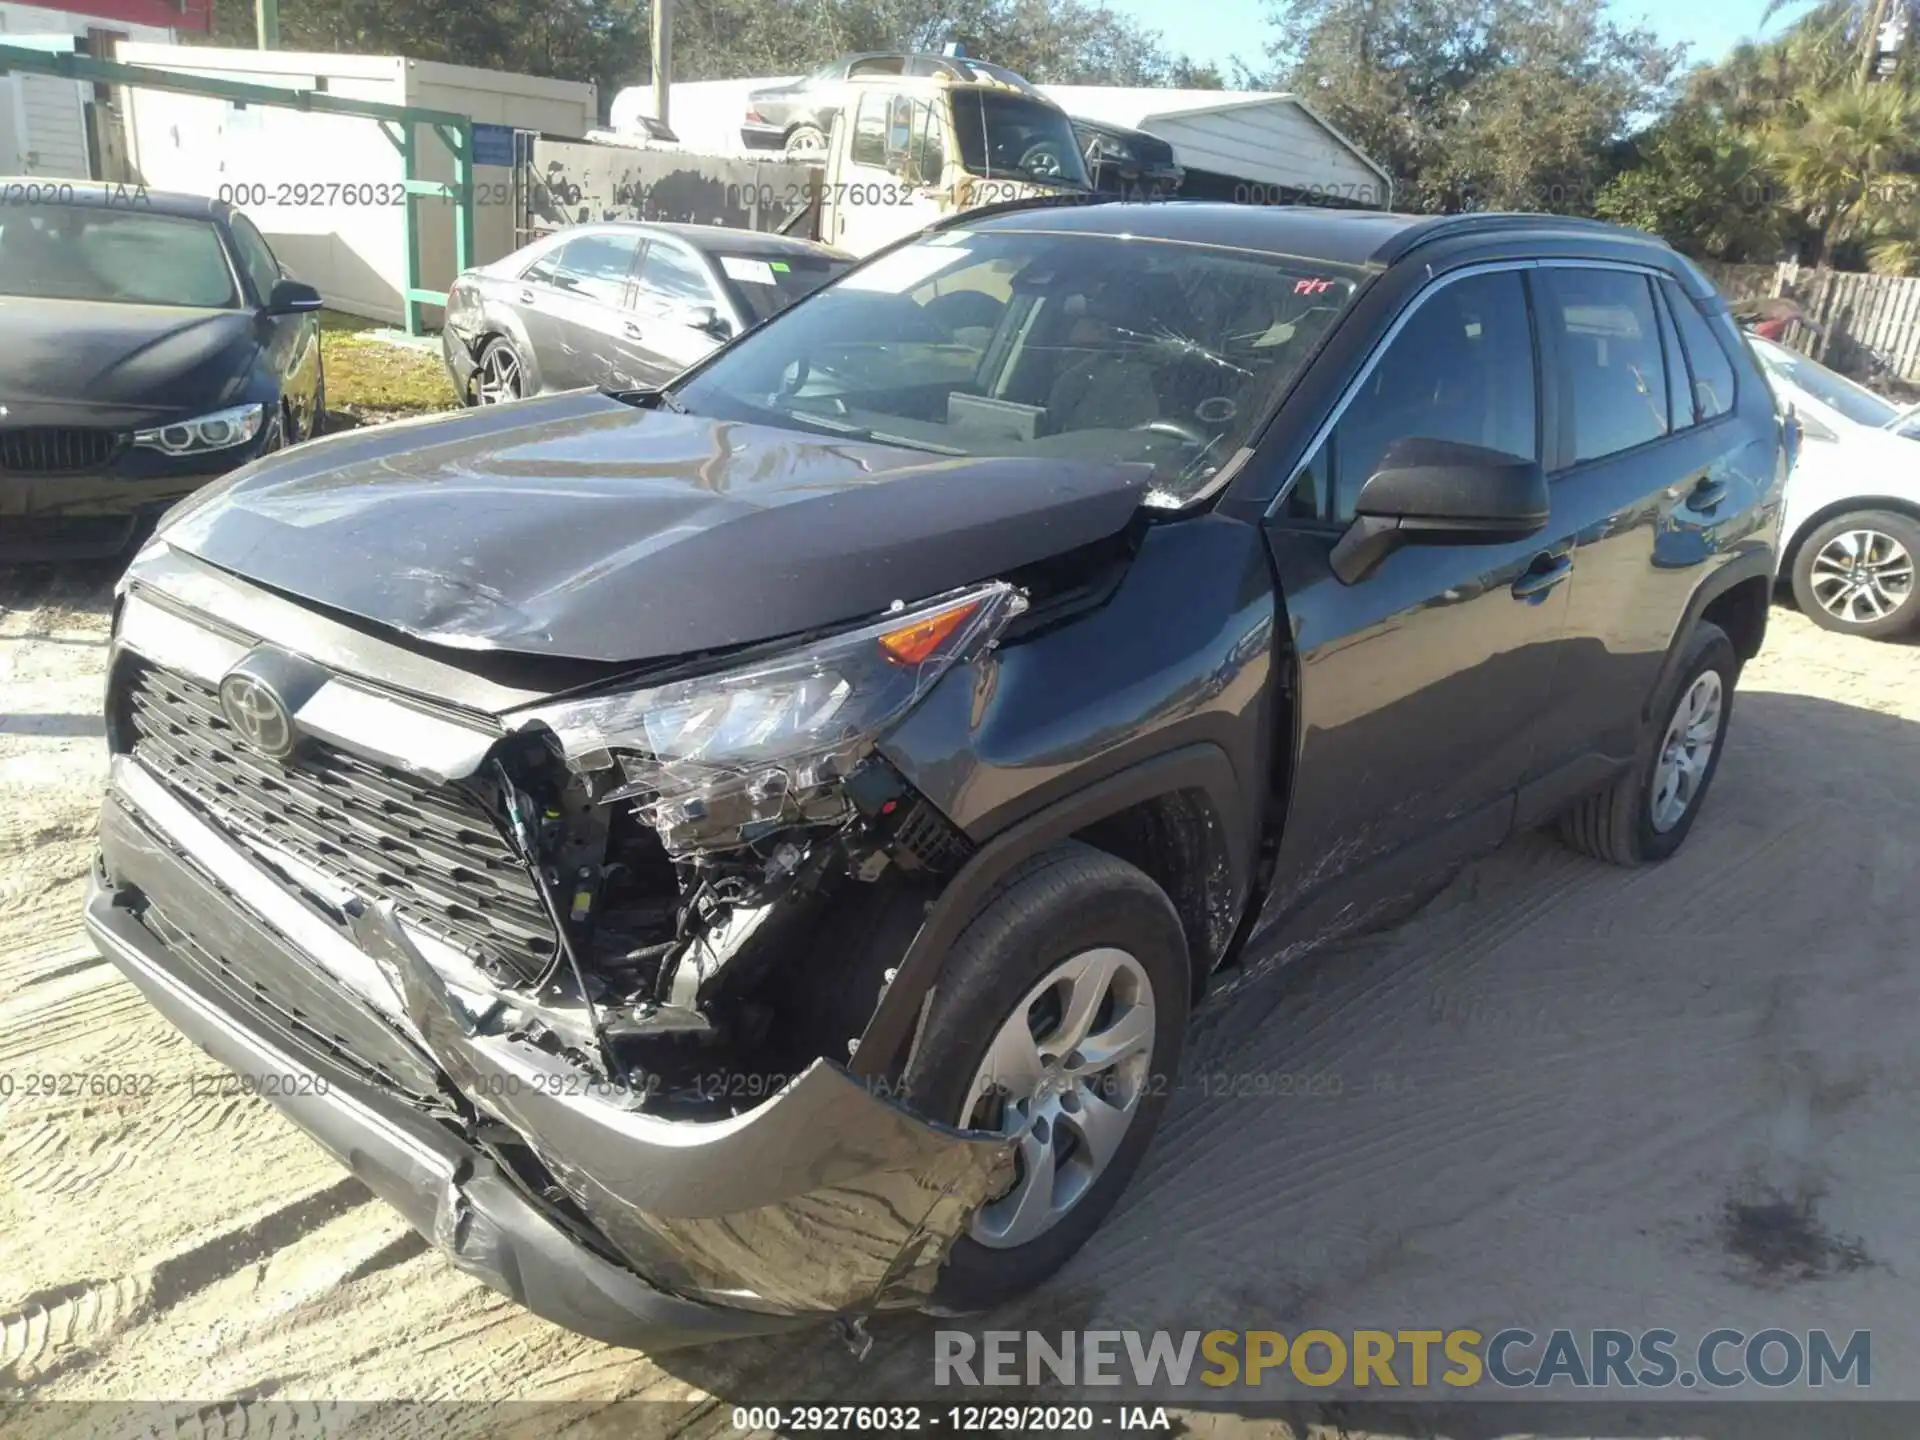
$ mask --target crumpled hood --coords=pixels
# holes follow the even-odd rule
[[[1009,458],[963,458],[633,407],[593,391],[576,393],[344,434],[296,447],[241,469],[181,508],[163,531],[168,544],[262,584],[441,645],[617,662],[671,657],[846,622],[1031,563],[1116,533],[1137,509],[1149,466]]]
[[[92,425],[131,430],[236,404],[260,344],[251,312],[0,296],[0,404],[6,407],[6,425]]]

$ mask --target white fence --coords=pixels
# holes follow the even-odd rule
[[[1920,382],[1920,278],[1812,269],[1788,262],[1774,266],[1703,263],[1702,267],[1730,300],[1770,297],[1788,297],[1799,305],[1812,325],[1792,324],[1785,339],[1794,348],[1836,368],[1858,374],[1878,372],[1911,383]]]

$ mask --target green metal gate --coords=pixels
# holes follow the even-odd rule
[[[456,274],[473,264],[475,241],[475,198],[472,118],[452,112],[341,97],[321,92],[186,75],[71,53],[51,53],[0,43],[0,77],[14,71],[57,76],[80,82],[116,84],[226,100],[238,106],[258,105],[375,120],[401,156],[404,198],[406,328],[410,334],[422,333],[421,305],[445,305],[446,292],[421,288],[419,202],[424,199],[451,200],[458,206],[454,235]],[[419,178],[418,126],[428,126],[452,154],[455,178],[452,184]]]

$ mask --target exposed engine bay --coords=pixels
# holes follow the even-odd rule
[[[917,908],[972,851],[967,838],[913,792],[882,757],[870,753],[845,777],[793,806],[792,814],[745,830],[713,814],[662,832],[646,822],[660,807],[656,792],[636,789],[625,766],[573,769],[551,735],[521,737],[469,784],[530,864],[559,941],[545,968],[506,986],[528,999],[525,1038],[571,1058],[665,1117],[704,1118],[751,1109],[820,1056],[845,1061],[887,977],[874,956],[845,953],[856,932],[873,941],[874,906]]]

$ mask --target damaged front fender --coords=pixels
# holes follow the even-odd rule
[[[975,1210],[1012,1181],[1012,1141],[931,1124],[832,1063],[818,1059],[757,1108],[728,1119],[700,1124],[665,1122],[636,1111],[645,1076],[623,1090],[597,1084],[589,1071],[509,1033],[487,1033],[412,944],[389,902],[354,915],[355,939],[388,976],[435,1059],[469,1100],[515,1130],[600,1233],[649,1279],[679,1293],[740,1308],[789,1315],[915,1306],[929,1298],[945,1256]]]

